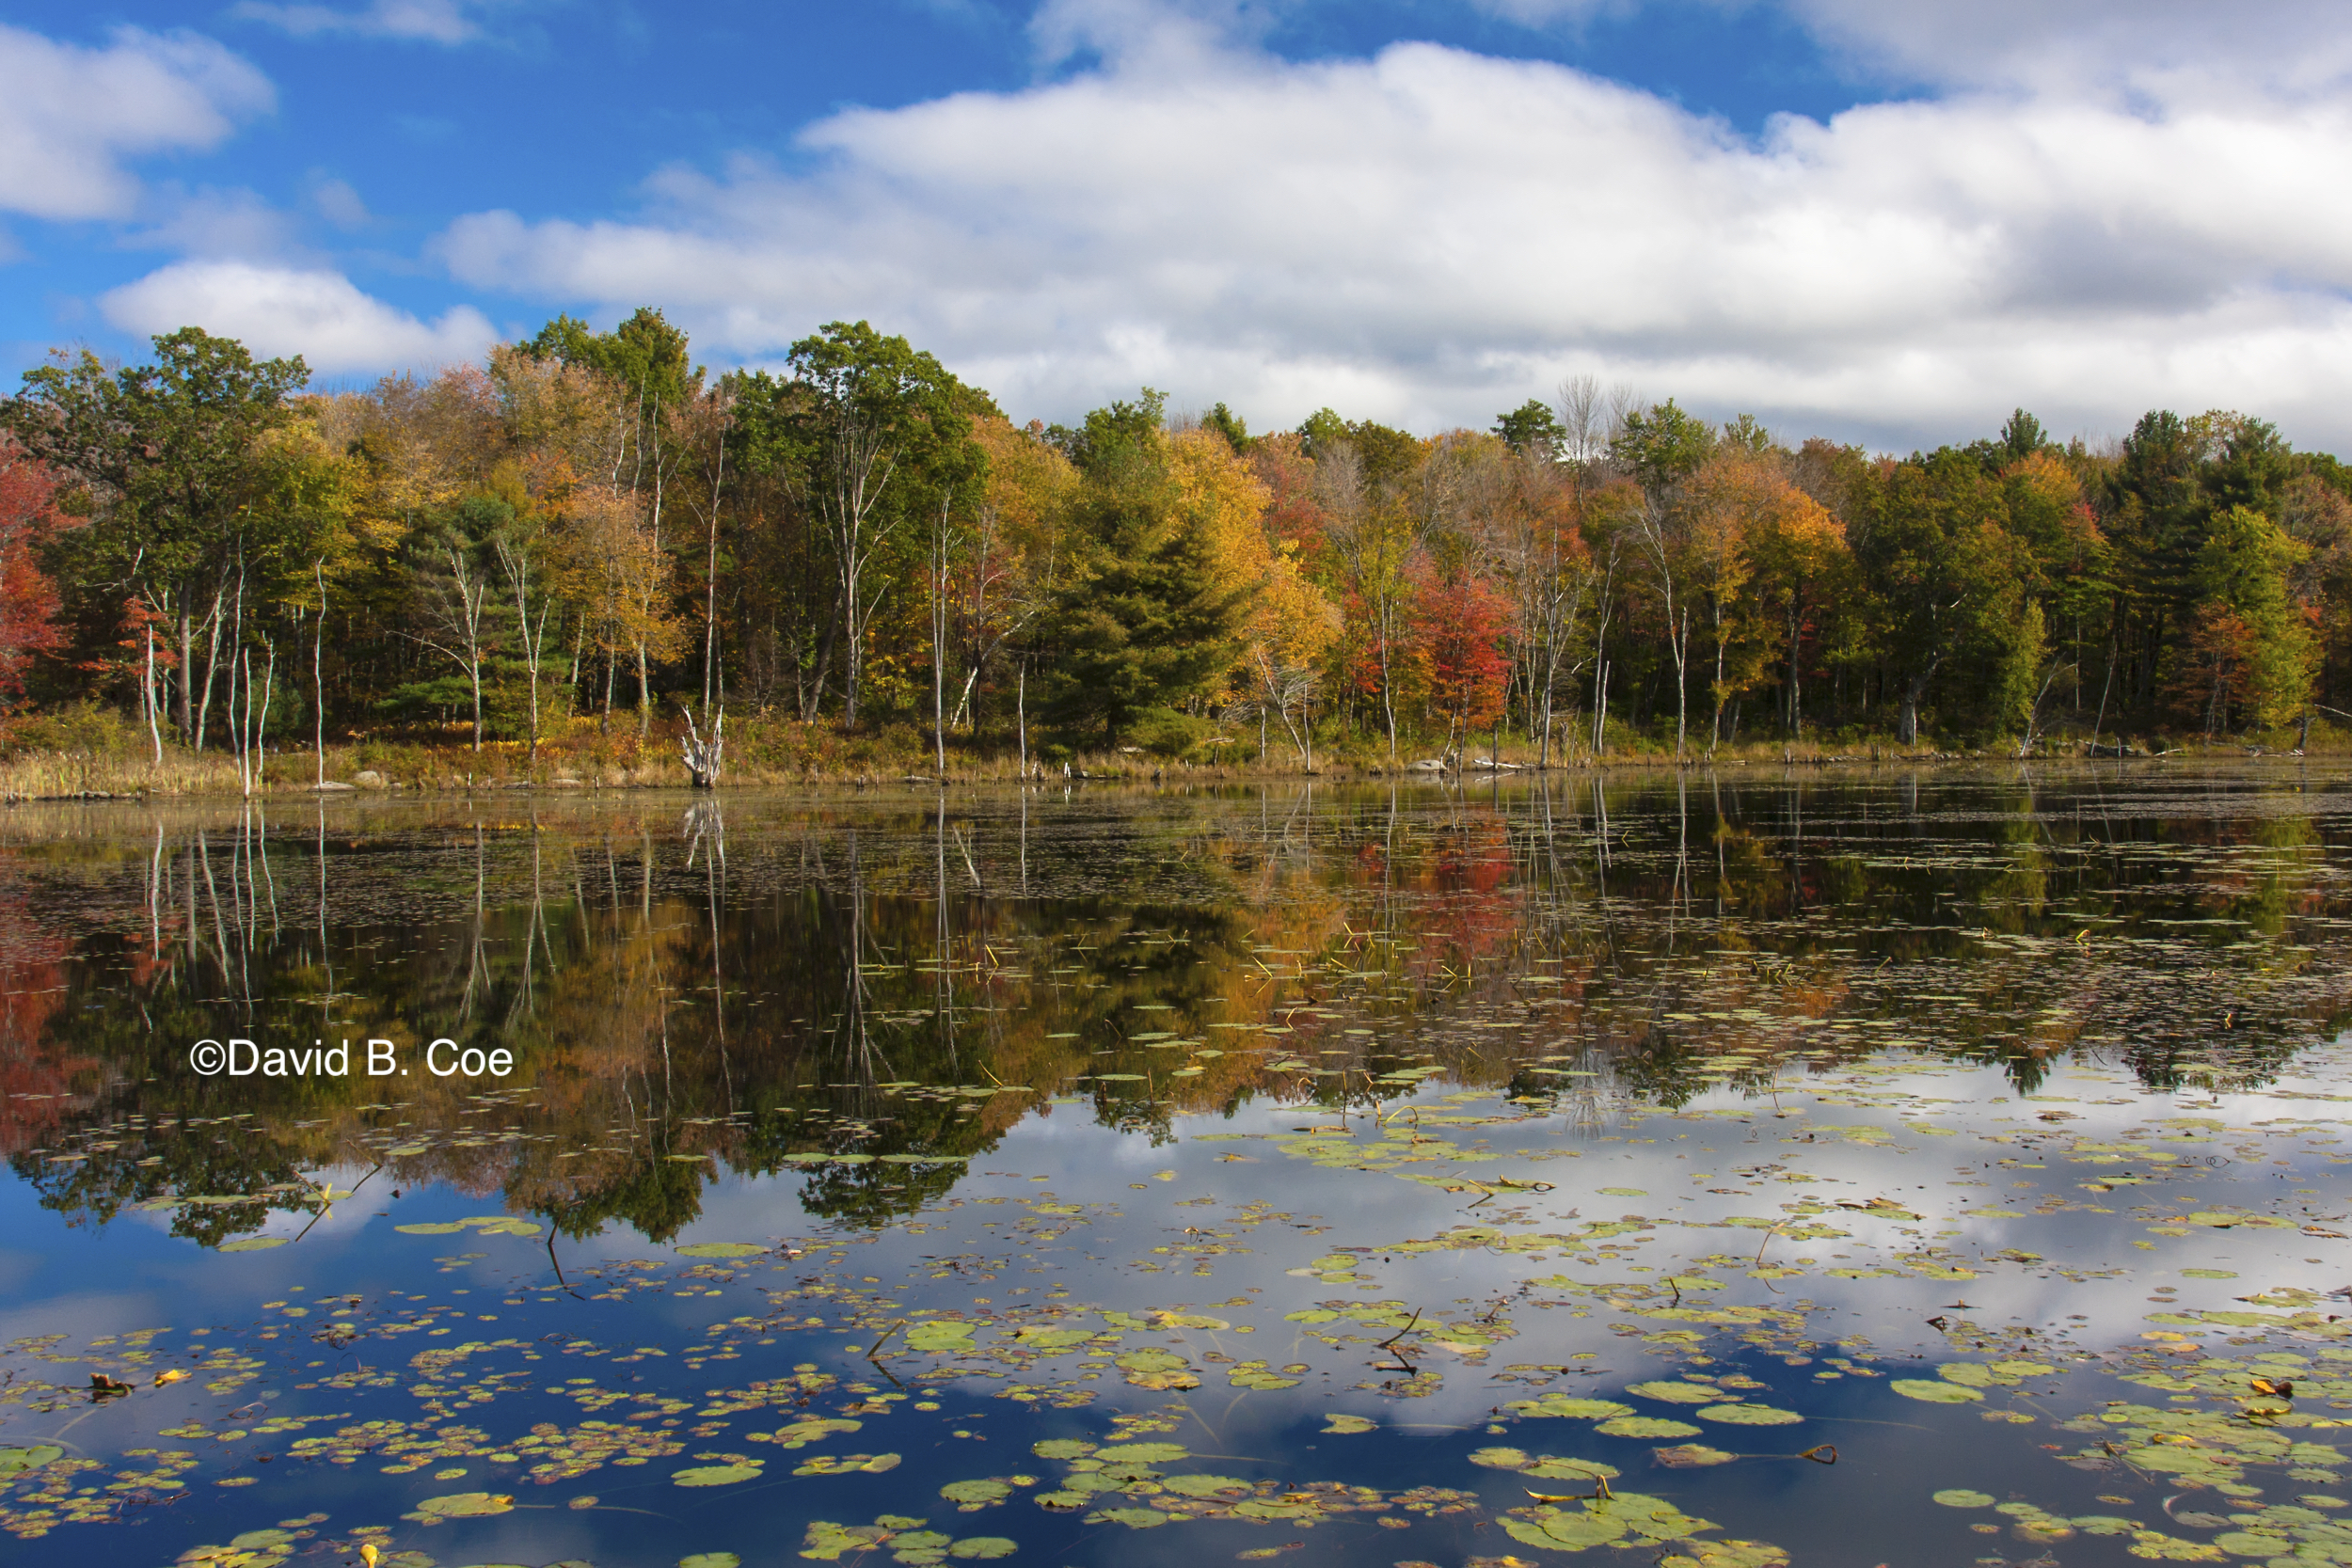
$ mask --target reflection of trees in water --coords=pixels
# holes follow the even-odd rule
[[[1234,1109],[1263,1094],[1348,1107],[1393,1101],[1377,1069],[1417,1060],[1596,1124],[1626,1094],[1675,1104],[1721,1085],[1760,1093],[1796,1045],[1831,1066],[1894,1037],[2001,1067],[2024,1089],[2067,1051],[2105,1053],[2156,1087],[2259,1082],[2335,1017],[2325,838],[2308,816],[2154,816],[2088,790],[1976,789],[1966,821],[1925,822],[1902,793],[1723,777],[1652,784],[1562,775],[1531,787],[1320,789],[1102,801],[1045,795],[827,806],[748,798],[699,801],[681,817],[653,802],[421,806],[405,814],[232,812],[44,832],[15,816],[0,882],[0,1073],[6,1149],[52,1207],[100,1220],[160,1196],[264,1194],[299,1208],[299,1172],[387,1161],[399,1180],[445,1180],[588,1233],[616,1219],[665,1238],[694,1218],[716,1167],[779,1173],[798,1155],[976,1154],[1074,1081],[1098,1122],[1164,1139],[1177,1112]],[[271,1040],[396,1038],[412,1069],[405,1080],[197,1080],[184,1065],[189,1043],[235,1033]],[[873,1161],[803,1173],[810,1212],[862,1225],[911,1212],[952,1184],[961,1166]],[[1237,1048],[1172,1078],[1188,1053],[1132,1037],[1208,1040],[1210,1024],[1274,1023],[1331,1078],[1272,1074]],[[416,1050],[435,1037],[514,1052],[524,1069],[507,1086],[424,1077]],[[262,1208],[183,1210],[183,1232],[214,1240],[259,1222]],[[2250,931],[2274,940],[2249,958],[2228,947]]]

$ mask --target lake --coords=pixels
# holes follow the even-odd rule
[[[10,1563],[535,1565],[1342,1563],[1478,1568],[1537,1564],[2352,1563],[2351,1050],[2352,776],[2317,763],[2045,770],[1761,769],[1311,787],[381,797],[298,802],[17,806],[0,817],[0,1527]]]

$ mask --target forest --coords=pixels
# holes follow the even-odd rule
[[[2218,744],[2292,750],[2339,737],[2352,613],[2352,470],[2241,413],[2150,411],[2118,442],[2056,441],[2022,408],[1988,437],[1903,457],[1773,433],[1747,415],[1722,423],[1582,377],[1474,429],[1422,436],[1324,408],[1292,430],[1255,434],[1225,404],[1187,414],[1148,387],[1070,425],[1016,421],[929,354],[866,323],[827,325],[794,345],[781,369],[708,373],[660,311],[643,308],[608,333],[567,316],[473,364],[319,392],[300,358],[266,359],[194,326],[158,337],[144,365],[56,353],[0,409],[0,735],[13,753],[103,749],[154,768],[201,758],[246,792],[380,757],[444,776],[675,781],[678,738],[726,736],[728,768],[785,777],[876,768],[1083,767],[1090,757],[1275,768],[1575,765],[1612,757],[1946,748],[2013,753]]]

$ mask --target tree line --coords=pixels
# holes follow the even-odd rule
[[[2243,414],[2149,412],[2119,443],[2056,442],[2022,409],[1988,438],[1897,458],[1815,437],[1792,446],[1746,415],[1721,424],[1581,378],[1476,430],[1424,436],[1322,409],[1293,430],[1255,435],[1224,404],[1184,416],[1150,388],[1068,425],[1016,422],[929,355],[864,323],[832,323],[793,345],[782,368],[708,375],[660,311],[642,309],[607,333],[566,316],[472,364],[343,391],[310,391],[307,368],[191,327],[155,338],[150,363],[112,368],[89,353],[52,356],[0,409],[0,695],[22,714],[93,703],[135,720],[145,746],[228,752],[248,775],[270,745],[397,733],[463,748],[634,734],[720,715],[918,737],[945,770],[949,745],[1042,758],[1124,745],[1169,755],[1396,761],[1432,751],[1561,763],[1640,745],[1689,755],[1755,742],[2034,744],[2054,733],[2112,744],[2128,735],[2274,736],[2336,716],[2352,628],[2352,471]]]

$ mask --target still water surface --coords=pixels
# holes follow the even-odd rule
[[[0,821],[0,1545],[10,1563],[393,1564],[1167,1563],[1504,1564],[2352,1563],[2351,1145],[2349,780],[2323,770],[2136,768],[2095,773],[1708,777],[1216,793],[425,799],[253,809],[17,808]],[[350,1073],[199,1074],[199,1040],[351,1047]],[[507,1076],[434,1073],[437,1065],[513,1053]],[[369,1076],[368,1039],[403,1068]]]

